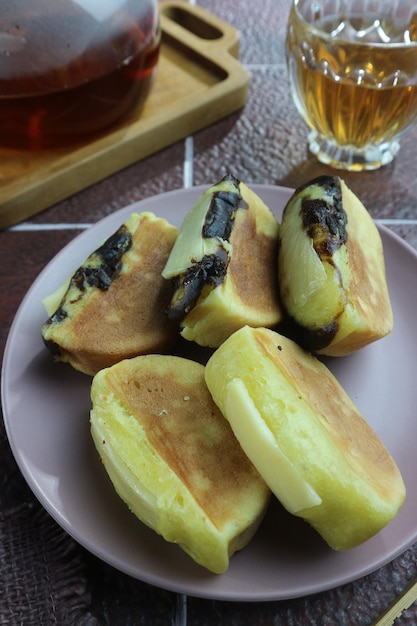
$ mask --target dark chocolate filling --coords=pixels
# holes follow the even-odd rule
[[[300,193],[307,187],[318,186],[323,187],[327,199],[311,198],[306,194],[301,203],[301,215],[303,227],[308,236],[312,239],[314,249],[321,259],[331,264],[337,269],[334,263],[333,254],[348,240],[347,225],[347,216],[343,207],[341,183],[339,177],[325,175],[317,178],[299,188]],[[287,330],[288,334],[307,350],[314,352],[322,349],[329,345],[339,330],[339,323],[337,319],[331,321],[326,327],[315,330],[302,325],[293,317]]]
[[[339,328],[339,324],[337,320],[332,320],[326,327],[315,330],[306,327],[300,324],[293,317],[291,320],[287,320],[287,323],[283,329],[282,332],[292,339],[306,350],[313,353],[327,347],[336,335]]]
[[[218,191],[213,194],[205,219],[202,231],[203,238],[210,238],[219,237],[223,239],[228,240],[232,231],[235,213],[241,203],[242,199],[239,189],[239,180],[230,174],[223,178],[221,182],[228,180],[235,185],[236,191]]]
[[[80,293],[76,300],[80,299],[88,286],[95,286],[102,290],[107,290],[120,272],[122,267],[122,258],[124,254],[132,245],[132,235],[124,224],[104,242],[89,258],[96,257],[100,258],[99,266],[95,268],[85,265],[78,268],[71,279],[69,289],[74,286],[78,289]],[[65,309],[65,295],[60,305],[50,318],[47,320],[46,324],[58,324],[68,317],[68,315]],[[47,342],[48,347],[53,353],[56,352],[49,344],[53,342]]]
[[[219,244],[219,248],[214,255],[205,255],[201,261],[196,262],[183,273],[174,279],[174,295],[166,314],[170,320],[181,321],[195,305],[205,285],[217,286],[222,283],[226,275],[229,260],[227,252]],[[230,181],[234,184],[236,191],[224,191],[220,190],[213,193],[203,226],[202,233],[202,238],[217,238],[225,240],[229,239],[233,229],[236,210],[242,207],[243,203],[239,188],[240,181],[230,173],[219,182]]]
[[[100,265],[96,268],[88,266],[81,266],[75,273],[72,279],[73,284],[81,291],[86,290],[86,285],[90,286],[94,286],[102,290],[107,290],[120,272],[122,267],[122,258],[125,253],[132,245],[132,235],[125,225],[122,225],[115,233],[106,240],[104,244],[97,249],[93,255],[100,257]]]
[[[302,200],[301,214],[303,223],[303,227],[308,235],[313,241],[313,246],[320,258],[328,260],[333,256],[334,252],[344,244],[347,240],[348,236],[346,228],[347,224],[347,216],[343,206],[340,182],[338,178],[324,177],[322,185],[330,199],[312,199],[307,197]]]
[[[219,248],[215,255],[205,255],[201,261],[191,266],[185,273],[174,279],[174,295],[166,312],[168,318],[172,321],[180,321],[194,307],[199,297],[204,286],[209,285],[215,287],[222,283],[227,270],[228,260],[227,252],[223,248]]]

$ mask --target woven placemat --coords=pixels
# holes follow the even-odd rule
[[[82,626],[97,626],[97,621],[89,611],[91,600],[81,553],[75,541],[64,532],[41,506],[28,489],[12,457],[4,431],[1,423],[0,435],[0,626],[45,626],[50,624]]]

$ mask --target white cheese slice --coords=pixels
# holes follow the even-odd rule
[[[218,250],[221,240],[213,238],[203,238],[202,233],[212,196],[207,194],[202,196],[190,212],[186,216],[182,225],[178,236],[162,273],[163,278],[170,279],[181,274],[197,262],[201,261],[205,255],[214,254]]]
[[[271,431],[266,424],[251,398],[243,381],[238,378],[234,378],[227,384],[224,405],[225,415],[243,450],[255,466],[276,497],[290,513],[296,514],[303,510],[320,505],[322,501],[320,497],[310,484],[305,480],[292,462],[284,455]]]
[[[137,479],[125,461],[113,439],[111,429],[104,420],[95,414],[94,409],[91,412],[91,434],[104,465],[117,493],[128,506],[144,523],[152,528],[157,528],[158,521],[157,516],[157,502],[155,494],[146,489],[143,483],[138,483]]]
[[[213,197],[216,192],[226,192],[237,193],[236,185],[232,181],[224,180],[206,190],[193,206],[191,210],[187,213],[181,226],[179,234],[162,273],[163,278],[170,279],[175,277],[181,274],[193,265],[202,260],[205,255],[214,255],[220,247],[224,248],[230,257],[231,255],[231,246],[229,242],[219,237],[208,238],[204,238],[202,234],[206,219]]]
[[[54,313],[55,313],[68,289],[71,278],[69,278],[61,285],[51,294],[43,298],[42,302],[47,313],[50,318]]]

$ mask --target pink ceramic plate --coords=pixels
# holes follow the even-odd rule
[[[321,591],[349,582],[375,570],[398,555],[417,540],[417,458],[415,453],[417,392],[416,378],[417,358],[417,252],[382,226],[381,233],[385,250],[388,282],[394,310],[395,328],[392,335],[351,356],[329,361],[329,365],[399,464],[407,487],[407,501],[396,519],[378,535],[361,546],[345,553],[332,552],[314,532],[300,520],[291,517],[274,501],[261,527],[249,546],[232,558],[229,570],[224,575],[214,576],[198,566],[177,547],[167,543],[137,520],[117,497],[100,463],[89,434],[89,378],[64,365],[54,365],[41,340],[40,328],[46,317],[41,300],[56,288],[102,240],[114,231],[132,211],[152,211],[178,225],[202,191],[202,187],[172,192],[151,198],[112,214],[76,238],[57,255],[38,277],[19,308],[8,339],[3,365],[2,388],[5,424],[12,449],[23,475],[42,504],[58,523],[83,546],[114,567],[141,580],[173,591],[209,598],[252,601],[288,599]],[[292,191],[284,188],[252,185],[280,219],[282,210]]]

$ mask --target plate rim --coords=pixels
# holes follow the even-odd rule
[[[5,429],[12,453],[27,484],[42,506],[62,529],[90,552],[116,569],[146,583],[174,592],[202,598],[232,601],[247,601],[252,602],[291,599],[329,590],[356,580],[379,569],[396,558],[412,545],[417,537],[417,523],[416,527],[416,535],[411,542],[407,541],[384,558],[366,568],[362,568],[360,575],[340,575],[334,583],[323,584],[319,582],[308,585],[308,590],[302,589],[291,595],[281,595],[278,588],[275,592],[258,593],[252,597],[245,592],[241,595],[237,592],[232,595],[228,593],[223,594],[217,589],[214,593],[200,589],[187,590],[184,585],[169,581],[162,583],[160,578],[156,576],[139,577],[130,567],[121,568],[114,556],[90,545],[75,528],[69,527],[50,505],[43,492],[32,484],[25,465],[19,455],[10,425],[6,398],[8,393],[6,389],[8,374],[5,369],[11,358],[12,344],[16,328],[19,323],[21,313],[47,272],[58,262],[61,256],[66,254],[68,248],[72,248],[82,238],[89,241],[93,229],[98,231],[116,220],[116,216],[124,216],[133,211],[152,210],[143,208],[150,203],[176,195],[192,192],[197,195],[207,189],[208,185],[195,185],[195,186],[176,189],[154,195],[129,204],[99,220],[77,235],[55,254],[39,273],[23,297],[16,311],[6,340],[1,371],[1,396]],[[386,236],[402,247],[407,254],[411,254],[417,264],[417,251],[404,239],[377,219],[375,219],[378,229]],[[275,185],[254,183],[249,186],[257,193],[278,191],[290,197],[295,189]]]

